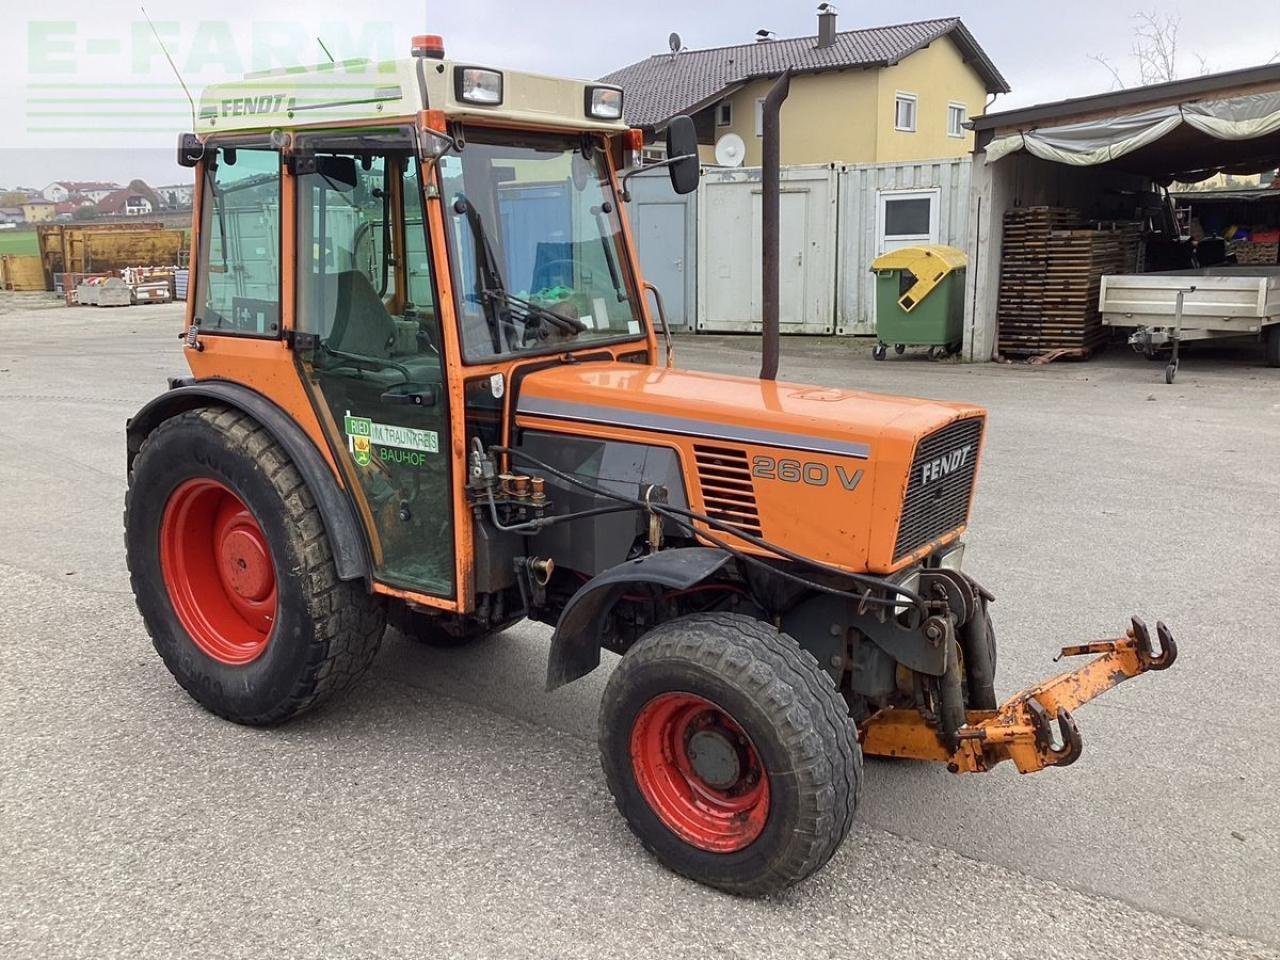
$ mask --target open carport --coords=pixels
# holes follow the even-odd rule
[[[970,211],[970,262],[965,352],[968,359],[984,360],[999,354],[1049,352],[1052,348],[1079,346],[1076,354],[1087,356],[1105,339],[1097,306],[1098,281],[1103,273],[1134,273],[1228,267],[1236,260],[1255,266],[1276,266],[1275,246],[1253,243],[1249,230],[1238,231],[1240,239],[1211,235],[1204,226],[1224,227],[1225,212],[1199,218],[1197,207],[1213,203],[1210,193],[1195,201],[1179,200],[1168,192],[1172,185],[1201,182],[1221,175],[1260,174],[1280,166],[1280,63],[992,114],[974,120],[977,137]],[[1058,272],[1068,278],[1054,289],[1053,259],[1043,253],[1047,235],[1069,224],[1078,255]],[[1245,215],[1265,239],[1277,225],[1280,204],[1254,203]],[[1021,274],[1015,261],[1024,249],[1031,250]],[[1026,225],[1032,211],[1044,211],[1038,224]]]

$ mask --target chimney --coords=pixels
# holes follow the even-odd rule
[[[817,47],[819,49],[832,47],[835,43],[837,28],[837,10],[833,4],[824,2],[817,7],[819,12],[818,21],[819,29]]]

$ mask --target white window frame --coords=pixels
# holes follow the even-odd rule
[[[730,127],[733,123],[733,105],[732,101],[725,100],[720,102],[716,108],[716,124],[717,128]]]
[[[894,129],[899,132],[906,132],[913,133],[917,131],[918,125],[918,95],[898,90],[895,94],[895,106]],[[911,126],[904,126],[899,124],[899,107],[905,103],[911,103]]]
[[[903,245],[926,245],[938,243],[940,235],[941,190],[937,188],[930,189],[898,190],[883,190],[877,192],[877,209],[876,232],[877,255],[887,252],[887,243],[891,238],[896,247]],[[887,205],[890,201],[928,199],[930,203],[929,233],[922,234],[886,236]]]
[[[763,125],[765,98],[757,98],[755,102],[755,134],[757,138],[763,138]]]
[[[960,139],[964,138],[967,134],[964,125],[968,120],[967,105],[959,102],[949,102],[947,109],[947,133],[949,137]],[[953,131],[951,124],[953,111],[960,111],[960,122],[956,130]]]

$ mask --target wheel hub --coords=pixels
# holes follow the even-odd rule
[[[695,773],[710,786],[723,790],[732,787],[741,778],[742,766],[736,745],[722,731],[715,729],[700,730],[690,738],[687,754]]]
[[[274,585],[274,577],[266,546],[257,532],[241,528],[230,530],[223,538],[220,548],[220,572],[227,587],[246,600],[258,602],[266,598]]]
[[[635,715],[630,740],[630,752],[636,783],[652,811],[671,832],[698,849],[720,853],[736,852],[752,844],[766,828],[770,808],[770,786],[763,762],[748,735],[728,713],[704,697],[684,692],[668,692],[654,697]]]

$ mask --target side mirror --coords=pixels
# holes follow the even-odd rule
[[[698,154],[698,145],[695,125],[691,118],[684,114],[671,119],[667,129],[667,154],[672,185],[678,196],[695,192],[699,184],[701,163]]]
[[[204,156],[205,152],[204,145],[195,133],[185,133],[180,136],[177,153],[177,161],[179,166],[186,168],[194,168]]]

